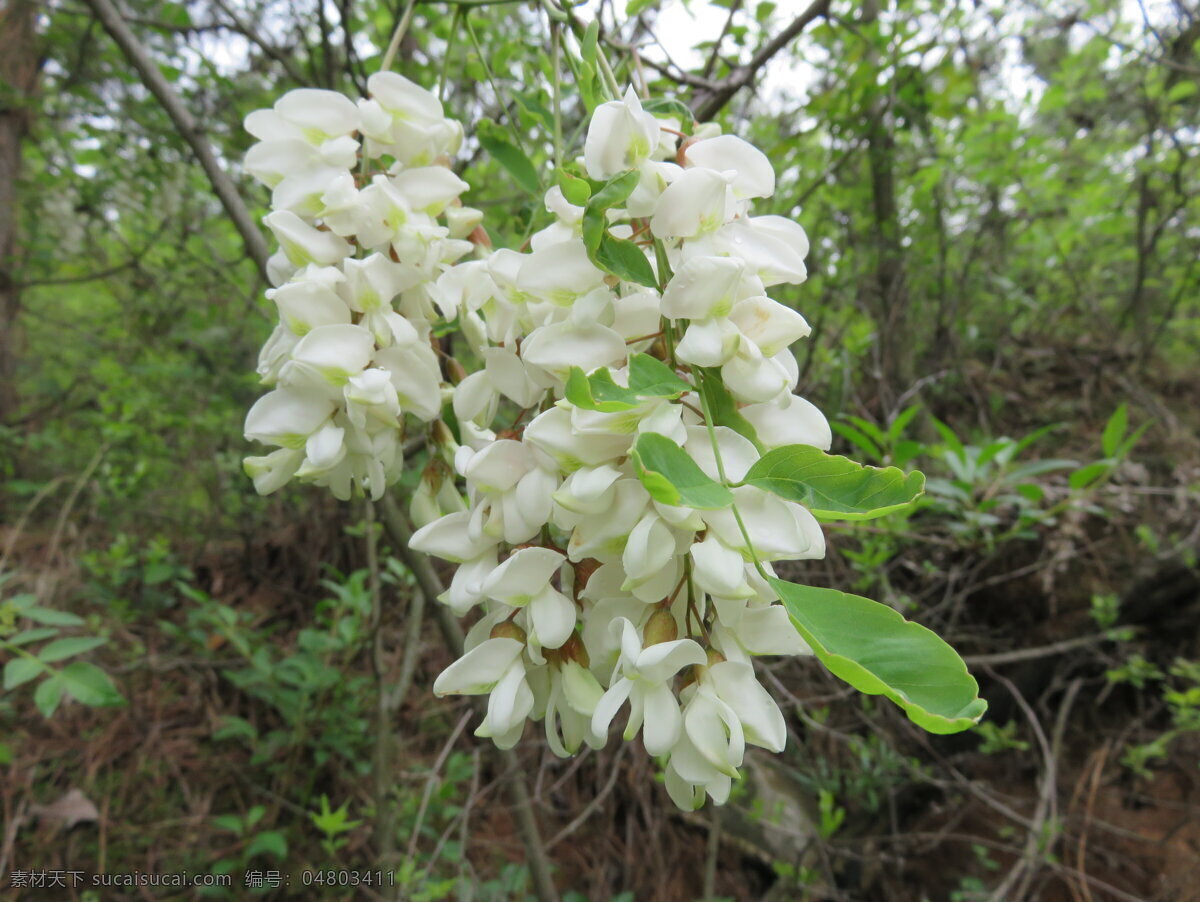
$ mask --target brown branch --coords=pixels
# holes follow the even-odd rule
[[[117,44],[128,61],[138,72],[146,88],[155,96],[196,156],[220,202],[242,238],[247,254],[255,263],[260,273],[266,279],[267,245],[262,233],[254,221],[231,179],[221,167],[202,130],[125,21],[111,0],[84,0]]]
[[[745,66],[736,67],[714,90],[700,93],[693,104],[697,121],[710,120],[737,92],[751,83],[760,70],[806,28],[813,20],[827,16],[830,0],[814,0],[791,24],[760,49]]]
[[[259,35],[257,31],[247,23],[240,19],[236,12],[228,7],[222,0],[214,0],[214,6],[229,18],[230,23],[227,27],[240,34],[256,46],[267,56],[279,64],[290,78],[298,85],[306,85],[306,80],[301,72],[281,49],[269,43]]]
[[[550,862],[533,813],[533,803],[519,758],[514,751],[492,748],[493,753],[505,772],[511,773],[508,782],[513,804],[513,813],[518,833],[526,850],[527,864],[533,879],[535,894],[539,902],[557,902],[559,897],[553,881]],[[381,504],[385,526],[399,555],[415,576],[421,591],[433,602],[444,590],[441,580],[428,557],[409,548],[412,531],[407,519],[392,497],[386,495]],[[464,648],[464,636],[461,626],[449,608],[443,604],[433,603],[435,615],[447,645],[456,656],[461,656]]]

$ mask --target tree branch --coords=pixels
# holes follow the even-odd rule
[[[256,46],[267,56],[279,64],[290,78],[298,85],[306,85],[306,80],[300,71],[283,51],[264,40],[253,27],[244,21],[222,0],[214,0],[214,6],[229,18],[231,25],[225,26],[240,34]]]
[[[714,90],[700,92],[693,103],[697,121],[709,121],[740,90],[750,84],[761,69],[807,27],[814,20],[827,15],[831,0],[814,0],[791,24],[760,49],[745,66],[736,67]]]
[[[508,781],[517,831],[525,847],[528,866],[534,882],[535,895],[540,902],[557,902],[559,897],[553,881],[550,862],[533,813],[532,800],[519,758],[513,750],[501,750],[493,747],[492,751],[505,772],[510,774]],[[382,504],[385,526],[400,556],[416,578],[420,589],[430,601],[447,645],[456,656],[463,655],[464,635],[461,626],[450,609],[435,600],[445,590],[428,557],[409,548],[412,531],[406,517],[389,495],[384,497]]]
[[[111,0],[84,0],[119,47],[126,58],[138,72],[145,86],[157,99],[195,154],[220,202],[242,238],[247,254],[255,263],[261,275],[265,278],[268,249],[262,233],[254,221],[231,179],[221,167],[204,133],[125,21]]]

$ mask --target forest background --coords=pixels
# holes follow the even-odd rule
[[[1200,569],[1200,310],[1199,9],[1187,2],[864,0],[585,3],[572,9],[506,0],[193,0],[56,0],[0,2],[0,500],[0,884],[16,898],[69,898],[21,887],[33,871],[231,875],[232,887],[69,890],[73,899],[270,898],[661,900],[1183,900],[1200,898]],[[471,736],[469,702],[431,697],[432,678],[451,659],[399,546],[364,507],[300,486],[260,499],[241,472],[243,414],[260,391],[252,368],[272,324],[253,247],[213,188],[217,170],[257,218],[268,198],[240,172],[244,116],[302,85],[359,93],[406,13],[395,70],[435,90],[474,134],[457,164],[497,246],[517,247],[542,223],[554,118],[549,24],[612,59],[620,80],[681,102],[766,150],[780,177],[772,211],[798,218],[812,239],[808,281],[778,293],[815,327],[799,346],[801,388],[835,423],[835,452],[927,473],[929,491],[914,510],[830,530],[828,559],[806,564],[802,579],[875,597],[939,632],[964,654],[992,707],[980,727],[956,737],[928,737],[887,704],[854,694],[809,658],[765,668],[792,733],[784,755],[748,759],[748,776],[727,807],[683,815],[670,806],[645,755],[619,744],[561,763],[531,730],[512,761]],[[567,147],[578,148],[585,111],[573,84],[564,85],[562,115]]]

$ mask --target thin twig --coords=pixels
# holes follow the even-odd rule
[[[133,33],[111,0],[84,0],[139,74],[145,86],[157,99],[196,156],[218,198],[240,235],[248,255],[255,263],[261,275],[266,279],[267,244],[231,179],[221,167],[204,133],[144,47]]]
[[[830,0],[814,0],[793,22],[759,50],[746,65],[735,68],[727,78],[723,79],[718,87],[710,92],[702,92],[695,101],[694,108],[697,121],[710,120],[740,90],[750,84],[761,69],[765,66],[814,20],[827,15]]]

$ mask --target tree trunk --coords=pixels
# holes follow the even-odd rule
[[[866,117],[867,154],[871,183],[873,210],[872,241],[875,253],[875,271],[872,289],[874,313],[878,335],[878,372],[880,387],[881,415],[887,415],[891,406],[914,382],[915,352],[910,339],[909,298],[897,207],[894,169],[895,141],[890,118],[889,86],[876,86],[868,94]],[[862,7],[861,22],[865,27],[878,21],[880,8],[879,0],[866,0]],[[868,33],[867,65],[877,74],[881,67],[879,52]]]
[[[0,0],[0,425],[11,424],[15,419],[18,400],[16,385],[16,368],[19,345],[20,286],[17,276],[18,257],[17,228],[18,215],[17,188],[22,152],[22,142],[29,128],[32,99],[39,68],[39,60],[35,43],[35,1],[31,0]]]

